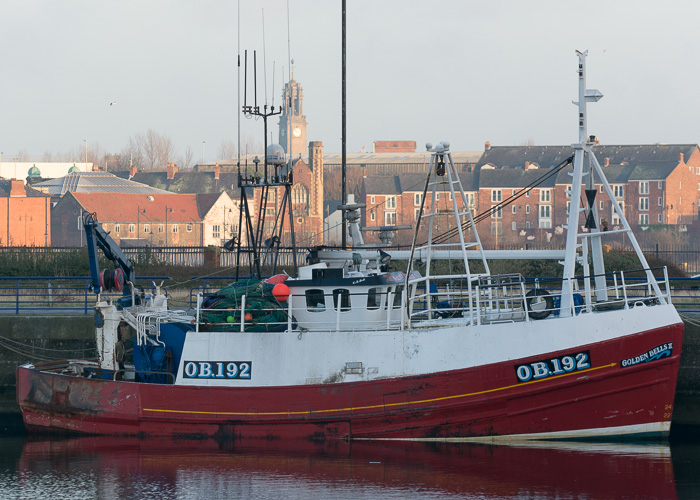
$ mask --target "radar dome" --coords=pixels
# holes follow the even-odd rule
[[[267,158],[267,163],[274,165],[281,165],[285,163],[285,154],[284,150],[281,145],[277,144],[270,144],[267,148],[266,154]]]

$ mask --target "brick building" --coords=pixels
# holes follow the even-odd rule
[[[0,218],[3,222],[0,226],[0,246],[49,246],[52,242],[50,230],[51,220],[51,201],[49,196],[33,189],[22,181],[14,180],[0,180]]]
[[[52,210],[51,229],[52,238],[54,246],[83,246],[85,242],[82,223],[83,210],[95,214],[102,226],[118,244],[128,244],[136,246],[203,246],[203,224],[196,194],[135,194],[91,193],[69,192],[59,200]]]
[[[486,213],[477,227],[484,243],[488,245],[502,243],[550,242],[565,233],[571,193],[571,165],[556,172],[556,167],[574,153],[570,147],[560,146],[538,147],[493,147],[487,142],[484,153],[471,172],[459,174],[475,214]],[[613,195],[623,209],[631,226],[646,227],[652,224],[683,225],[698,219],[700,184],[700,150],[697,145],[657,145],[597,146],[595,151],[613,191]],[[407,175],[384,177],[372,177],[366,180],[363,194],[367,207],[364,223],[368,225],[413,224],[419,194],[406,184],[418,182]],[[600,181],[596,180],[596,205],[600,224],[612,229],[620,223],[610,199]],[[511,197],[518,197],[511,203],[497,208]]]

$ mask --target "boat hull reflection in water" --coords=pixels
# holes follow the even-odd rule
[[[277,494],[286,498],[339,497],[357,496],[381,498],[469,497],[494,498],[540,497],[627,498],[676,498],[670,448],[664,445],[639,445],[551,444],[522,447],[470,444],[380,443],[335,443],[319,445],[303,441],[267,442],[242,445],[238,442],[145,440],[100,437],[55,441],[27,441],[18,464],[16,494],[42,494],[42,488],[59,496],[71,487],[73,498],[136,498],[146,494],[176,498],[240,498],[264,495],[272,498]]]

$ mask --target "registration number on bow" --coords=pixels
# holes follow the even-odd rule
[[[548,359],[515,366],[516,375],[519,382],[524,382],[560,375],[590,368],[591,367],[589,350],[576,353],[560,356]]]
[[[251,379],[252,362],[248,361],[184,361],[184,378],[191,379]]]

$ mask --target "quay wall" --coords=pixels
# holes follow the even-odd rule
[[[18,365],[30,361],[41,361],[42,357],[61,358],[95,358],[94,319],[92,315],[58,316],[45,316],[13,315],[0,317],[0,417],[19,414],[15,393],[15,370]],[[686,323],[677,391],[673,413],[673,425],[700,425],[700,327]]]
[[[0,414],[19,414],[19,409],[16,402],[15,368],[26,362],[37,362],[45,359],[78,358],[96,358],[95,342],[94,315],[80,315],[53,316],[45,315],[0,315]]]

